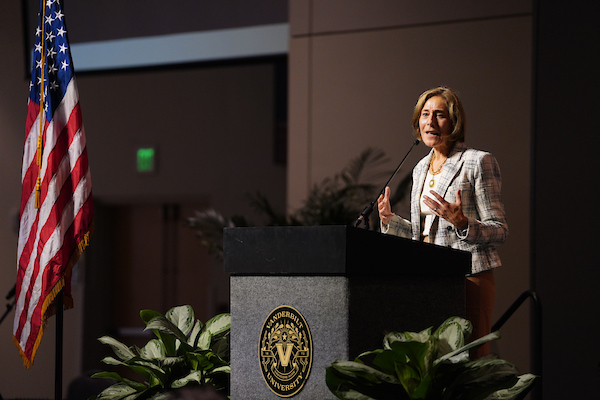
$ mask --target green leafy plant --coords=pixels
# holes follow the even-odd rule
[[[229,396],[229,338],[231,318],[229,314],[220,314],[212,318],[204,324],[195,318],[192,306],[182,305],[171,309],[164,314],[150,310],[141,310],[140,315],[146,326],[145,330],[151,330],[157,338],[151,339],[142,349],[135,346],[130,347],[109,336],[99,338],[100,342],[111,347],[116,357],[107,357],[102,360],[105,364],[125,367],[144,378],[142,382],[122,377],[116,372],[104,372],[96,373],[91,377],[112,379],[117,382],[90,400],[155,399],[166,397],[172,390],[188,386],[211,385],[219,392]]]
[[[514,365],[492,354],[475,360],[469,359],[469,350],[476,348],[489,341],[500,338],[499,332],[495,332],[467,344],[465,342],[472,330],[471,322],[458,317],[451,317],[432,333],[432,327],[420,332],[391,332],[384,336],[383,348],[363,353],[353,361],[336,361],[326,369],[326,382],[332,393],[340,399],[381,400],[423,399],[430,400],[455,400],[514,399],[517,395],[526,393],[537,377],[528,373],[521,376]]]
[[[368,148],[359,155],[353,159],[338,173],[321,181],[313,186],[307,198],[301,207],[293,213],[287,214],[277,211],[266,197],[260,193],[247,196],[251,206],[260,214],[266,217],[266,226],[306,226],[329,225],[348,225],[353,223],[367,204],[373,201],[382,188],[383,182],[375,184],[390,175],[390,171],[379,169],[389,161],[384,152],[378,149]],[[202,245],[208,248],[210,252],[218,257],[222,257],[223,227],[238,227],[257,226],[242,216],[237,215],[227,218],[214,209],[195,212],[194,216],[187,219],[187,224],[196,231]],[[409,173],[397,186],[390,201],[393,206],[401,201],[407,194],[411,184],[411,177]]]

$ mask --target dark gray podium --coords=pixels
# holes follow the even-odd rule
[[[470,253],[345,226],[317,226],[309,227],[225,228],[224,233],[224,268],[231,276],[231,399],[276,399],[280,397],[271,390],[261,372],[259,344],[262,329],[266,319],[275,308],[284,305],[293,307],[304,317],[312,335],[313,357],[310,374],[303,387],[293,398],[314,400],[333,398],[325,383],[325,368],[337,359],[352,359],[364,351],[380,348],[384,333],[390,331],[418,331],[438,325],[450,316],[465,316],[464,276],[470,272],[471,262]]]

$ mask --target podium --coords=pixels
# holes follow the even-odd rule
[[[381,348],[384,334],[390,331],[420,331],[431,326],[437,326],[450,316],[465,316],[465,275],[471,271],[471,253],[346,226],[315,226],[305,227],[229,228],[224,229],[224,269],[230,274],[231,338],[231,399],[275,399],[286,397],[311,400],[333,398],[325,382],[325,368],[336,360],[350,360],[365,351]],[[300,315],[288,320],[296,335],[304,340],[310,335],[312,356],[307,370],[308,346],[297,341],[292,345],[288,336],[294,333],[284,327],[282,338],[275,334],[276,317],[288,312],[272,313],[282,306],[289,306],[285,310],[297,311]],[[286,384],[278,380],[291,376],[293,368],[297,368],[299,378]],[[308,332],[298,331],[305,324]],[[273,336],[279,341],[276,349]]]

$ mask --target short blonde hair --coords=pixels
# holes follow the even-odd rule
[[[452,124],[452,131],[449,140],[452,142],[465,142],[466,118],[462,104],[456,92],[449,88],[445,87],[438,87],[426,91],[422,94],[420,96],[415,106],[412,119],[412,124],[415,136],[422,141],[419,123],[422,110],[426,102],[432,97],[439,96],[443,98],[446,104]]]

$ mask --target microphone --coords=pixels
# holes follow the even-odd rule
[[[420,139],[415,139],[412,144],[408,151],[394,172],[383,187],[377,196],[375,200],[365,207],[355,222],[353,227],[358,227],[364,221],[364,226],[368,231],[369,227],[369,217],[373,210],[375,204],[380,195],[384,193],[385,189],[398,172],[404,163],[406,159],[416,145],[420,143]]]

